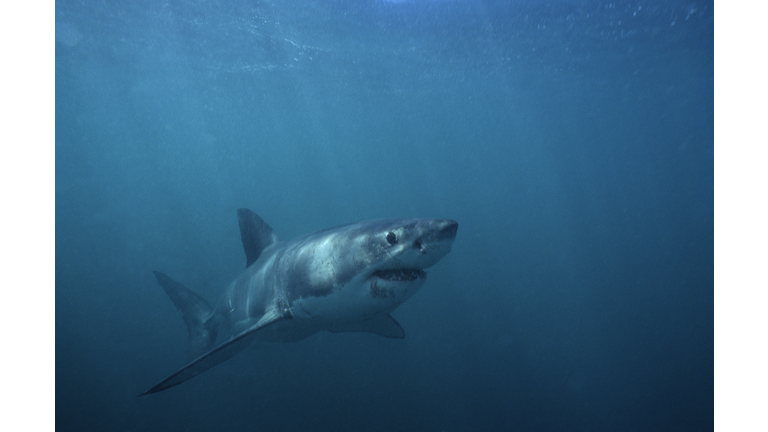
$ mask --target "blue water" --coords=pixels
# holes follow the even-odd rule
[[[344,0],[84,2],[56,0],[56,430],[470,431],[475,430],[703,431],[713,429],[713,7],[712,1],[640,0],[597,1]],[[245,266],[236,217],[237,207],[252,208],[285,239],[339,224],[381,217],[432,217],[457,219],[460,227],[451,253],[431,269],[425,287],[393,313],[407,333],[402,341],[365,334],[320,334],[293,344],[258,344],[190,381],[159,394],[135,397],[186,363],[187,332],[182,319],[151,273],[161,270],[213,303]]]

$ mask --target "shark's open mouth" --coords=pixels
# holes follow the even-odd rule
[[[426,272],[420,269],[393,269],[391,270],[378,270],[373,272],[372,276],[389,281],[411,281],[426,278]]]

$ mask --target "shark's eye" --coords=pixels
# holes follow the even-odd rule
[[[386,239],[390,245],[395,245],[397,242],[397,237],[395,233],[390,231],[390,232],[387,234]]]

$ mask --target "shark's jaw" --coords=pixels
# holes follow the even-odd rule
[[[409,282],[421,279],[426,279],[427,274],[421,269],[393,269],[389,270],[378,270],[373,272],[371,276],[388,282]]]
[[[426,280],[427,274],[421,269],[390,269],[374,271],[369,279],[368,290],[368,295],[376,302],[391,303],[392,309],[409,298],[419,290]]]

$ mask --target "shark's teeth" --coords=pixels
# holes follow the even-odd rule
[[[426,278],[426,274],[423,270],[419,269],[393,269],[391,270],[378,270],[373,272],[372,276],[391,281],[411,281],[419,279]]]

